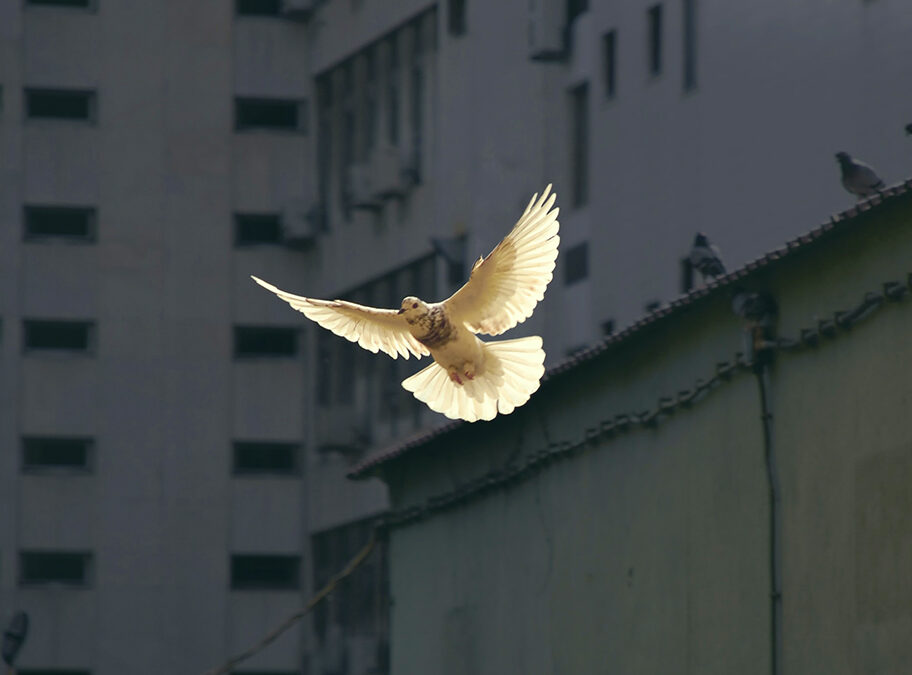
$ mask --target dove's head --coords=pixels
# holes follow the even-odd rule
[[[837,152],[835,156],[838,162],[842,166],[846,166],[851,164],[851,157],[848,153],[844,152]]]
[[[405,315],[406,319],[422,316],[428,312],[428,307],[426,303],[418,298],[413,296],[408,296],[403,299],[398,313]]]
[[[695,237],[694,241],[693,246],[698,247],[704,247],[708,246],[708,239],[704,233],[698,232]]]

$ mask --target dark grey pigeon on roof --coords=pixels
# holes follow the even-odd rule
[[[845,189],[860,198],[868,197],[875,194],[884,187],[884,183],[871,167],[864,163],[853,159],[847,152],[837,152],[836,157],[841,170],[841,182]]]
[[[689,257],[690,262],[693,268],[699,271],[704,280],[710,277],[716,277],[725,274],[726,270],[720,258],[719,251],[715,246],[711,244],[705,234],[697,232]]]

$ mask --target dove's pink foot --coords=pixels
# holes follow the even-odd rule
[[[453,366],[448,369],[449,378],[455,383],[459,385],[463,384],[462,380],[459,374]]]
[[[473,362],[466,362],[463,367],[463,373],[465,377],[469,380],[473,380],[475,376],[475,368]]]

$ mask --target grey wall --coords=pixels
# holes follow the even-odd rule
[[[638,428],[597,443],[523,481],[391,532],[392,653],[394,673],[597,672],[764,673],[770,669],[769,510],[758,392],[753,374],[740,372],[688,408],[663,419],[654,429]],[[771,373],[773,434],[782,486],[783,542],[784,672],[829,673],[901,672],[910,657],[906,636],[912,613],[905,572],[912,563],[912,523],[908,493],[912,437],[904,418],[912,391],[907,374],[912,307],[907,300],[885,306],[865,321],[812,349],[779,355]],[[740,327],[723,290],[633,337],[592,362],[553,378],[523,409],[486,425],[466,425],[395,460],[384,468],[394,508],[423,503],[554,442],[580,440],[585,430],[616,414],[653,409],[660,395],[672,395],[715,373],[715,365],[742,348]],[[781,304],[780,334],[791,337],[837,310],[847,310],[884,282],[907,280],[912,204],[908,194],[854,226],[748,278],[747,285],[772,291]]]

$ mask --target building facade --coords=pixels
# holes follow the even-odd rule
[[[903,174],[909,150],[900,133],[912,116],[912,96],[902,86],[912,19],[898,0],[728,5],[691,0],[651,2],[412,0],[255,0],[131,3],[115,0],[26,0],[0,3],[0,547],[0,615],[20,606],[31,613],[34,629],[21,658],[22,669],[67,668],[94,673],[198,671],[246,647],[310,596],[358,548],[374,517],[388,508],[386,487],[379,481],[352,483],[344,475],[367,453],[444,421],[398,387],[418,364],[365,353],[313,326],[249,281],[252,273],[292,292],[395,306],[406,293],[438,300],[462,284],[471,261],[490,250],[508,230],[531,195],[553,181],[561,208],[562,254],[546,300],[516,334],[543,334],[550,366],[681,292],[681,265],[695,230],[703,229],[736,265],[846,202],[831,154],[844,149],[874,164],[888,182]],[[380,556],[370,571],[244,667],[259,672],[371,673],[387,671],[385,562]]]

